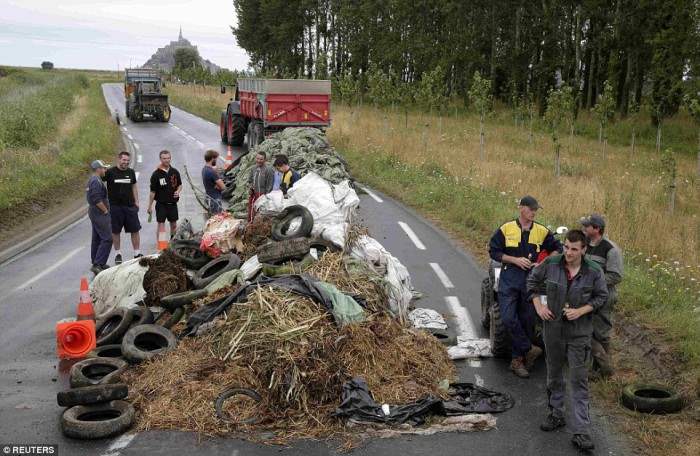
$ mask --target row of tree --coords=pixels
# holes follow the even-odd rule
[[[405,102],[416,99],[416,91],[436,92],[431,86],[438,82],[438,103],[445,97],[459,97],[467,102],[476,70],[489,81],[491,95],[505,102],[515,104],[531,98],[542,116],[546,111],[546,101],[551,89],[565,85],[571,87],[574,111],[593,107],[609,85],[615,111],[624,116],[644,102],[649,104],[654,122],[677,113],[687,88],[700,74],[700,0],[473,0],[468,2],[455,0],[233,0],[238,21],[233,31],[238,44],[249,53],[252,68],[260,74],[277,77],[333,78],[343,95],[361,94],[375,101]]]
[[[201,64],[202,60],[196,48],[184,47],[176,49],[174,56],[175,63],[170,76],[182,82],[212,85],[235,85],[238,77],[243,77],[248,74],[243,71],[233,71],[226,69],[221,69],[216,72],[211,72],[210,69]]]

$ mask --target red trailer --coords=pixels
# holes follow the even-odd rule
[[[329,126],[331,121],[330,113],[331,83],[327,80],[266,79],[248,78],[240,78],[236,88],[235,95],[221,115],[220,126],[221,139],[223,143],[241,147],[247,134],[249,149],[263,141],[265,136],[288,127],[314,127],[323,129]],[[224,86],[221,93],[225,93]]]

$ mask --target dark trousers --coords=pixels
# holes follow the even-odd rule
[[[89,217],[91,222],[92,228],[91,257],[92,264],[97,265],[105,265],[108,260],[112,245],[111,222],[110,214],[105,215],[98,208],[89,208]]]
[[[512,345],[512,358],[525,356],[531,347],[531,342],[533,338],[536,315],[533,305],[527,300],[526,291],[526,273],[522,271],[504,271],[501,275],[499,280],[498,297],[501,319],[511,335]]]

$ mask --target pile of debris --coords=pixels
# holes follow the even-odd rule
[[[433,333],[411,326],[408,311],[414,292],[407,269],[362,227],[352,223],[359,201],[348,180],[337,181],[338,173],[324,179],[324,164],[332,163],[334,154],[320,132],[287,130],[260,145],[271,152],[314,156],[306,150],[313,146],[319,150],[285,198],[273,191],[256,202],[257,217],[249,224],[227,212],[210,218],[203,232],[196,233],[184,222],[167,250],[158,255],[128,262],[100,273],[92,283],[99,326],[114,331],[107,320],[135,305],[148,311],[148,338],[139,339],[142,330],[130,328],[130,322],[119,327],[137,334],[125,341],[131,351],[139,349],[139,357],[126,357],[133,366],[120,375],[129,390],[129,400],[136,410],[136,429],[176,429],[194,431],[206,435],[241,435],[249,439],[283,443],[295,438],[358,437],[360,433],[347,427],[352,423],[363,423],[365,431],[379,427],[406,432],[464,431],[493,428],[496,420],[488,412],[501,412],[513,406],[511,397],[469,384],[455,383],[455,369],[445,346]],[[177,336],[162,344],[167,330],[152,327],[166,326]],[[414,426],[439,423],[429,431]]]
[[[281,154],[287,155],[291,167],[303,176],[313,171],[327,181],[336,184],[351,179],[346,161],[332,148],[325,135],[319,130],[314,128],[288,128],[267,138],[254,150],[264,152],[269,160],[273,160],[276,155]],[[248,186],[247,182],[250,172],[255,165],[255,154],[250,153],[242,157],[239,164],[227,173],[224,180],[227,184],[225,195],[230,197],[229,204],[229,210],[240,218],[244,218],[248,196]]]

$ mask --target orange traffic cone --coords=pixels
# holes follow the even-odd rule
[[[57,349],[57,354],[61,359],[81,358],[85,357],[88,353],[96,347],[95,321],[91,320],[83,320],[81,321],[67,322],[57,323],[56,327]]]
[[[232,147],[229,145],[227,148],[227,153],[225,158],[225,162],[226,166],[228,166],[233,162],[232,151]]]
[[[157,241],[157,247],[158,251],[161,251],[167,249],[169,245],[169,238],[165,230],[165,224],[160,224],[158,232]]]
[[[95,314],[91,297],[89,291],[88,283],[87,278],[83,276],[81,279],[80,290],[80,299],[78,304],[77,313],[77,320],[95,320]]]

